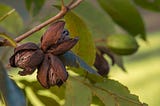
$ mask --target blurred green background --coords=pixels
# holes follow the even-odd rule
[[[139,8],[139,10],[144,20],[145,26],[146,26],[147,36],[147,42],[141,41],[143,40],[138,40],[138,42],[140,46],[139,51],[133,55],[129,56],[124,56],[124,62],[127,72],[127,73],[121,71],[121,69],[116,66],[112,67],[111,69],[110,78],[113,79],[117,80],[121,83],[128,87],[131,92],[132,93],[138,95],[140,100],[147,103],[150,106],[160,106],[160,81],[160,20],[159,22],[160,17],[160,13],[151,11],[147,11]]]
[[[138,95],[141,101],[145,102],[149,104],[149,106],[159,106],[160,104],[160,62],[160,32],[151,32],[153,33],[148,33],[148,42],[139,41],[140,46],[141,44],[139,51],[135,54],[131,56],[127,57],[128,56],[124,57],[124,60],[127,71],[127,73],[122,72],[117,66],[116,68],[116,66],[111,69],[110,78],[118,80],[120,82],[128,87],[131,92],[132,93]]]

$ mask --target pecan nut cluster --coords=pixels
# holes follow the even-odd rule
[[[72,38],[69,37],[69,33],[65,28],[64,30],[65,22],[63,21],[57,21],[50,26],[41,38],[41,42],[40,47],[34,43],[30,42],[23,44],[19,46],[14,49],[14,54],[11,56],[10,61],[10,65],[13,67],[18,67],[22,69],[23,69],[23,71],[19,71],[19,74],[23,76],[32,74],[36,69],[38,69],[37,76],[37,78],[41,85],[46,88],[50,88],[50,87],[55,85],[60,86],[67,80],[68,76],[68,74],[64,65],[58,56],[63,54],[67,51],[69,51],[78,41],[78,37]]]

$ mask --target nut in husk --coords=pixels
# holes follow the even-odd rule
[[[58,56],[68,51],[78,42],[78,38],[71,38],[70,39],[68,30],[64,29],[65,22],[63,21],[57,21],[51,25],[42,37],[41,40],[40,48],[35,44],[30,42],[21,45],[16,48],[15,48],[13,56],[10,59],[10,65],[13,67],[18,67],[24,69],[24,70],[19,72],[20,75],[28,75],[33,73],[36,68],[38,68],[37,77],[37,78],[41,85],[45,88],[49,88],[52,86],[56,86],[54,85],[60,86],[67,80],[68,76],[68,74],[63,63],[61,61]]]
[[[129,55],[135,53],[138,49],[139,46],[138,45],[134,37],[133,37],[129,35],[112,35],[107,37],[107,40],[106,44],[107,42],[107,47],[113,52],[120,55]]]
[[[73,38],[75,39],[70,38],[69,39],[61,41],[61,42],[52,46],[51,46],[49,50],[46,51],[50,53],[51,53],[55,55],[59,55],[64,53],[69,50],[78,42],[78,38]]]
[[[45,54],[45,57],[42,63],[38,69],[37,76],[37,78],[41,85],[46,88],[50,88],[50,86],[55,86],[53,85],[61,86],[63,83],[64,82],[67,80],[68,76],[68,74],[66,70],[64,65],[63,64],[57,56],[53,56],[55,55],[48,53],[50,54]]]
[[[10,61],[10,65],[13,67],[18,67],[24,69],[23,71],[19,71],[19,74],[22,75],[27,75],[32,74],[39,64],[42,62],[43,58],[44,55],[42,51],[36,44],[29,42],[30,43],[26,43],[21,45],[16,48],[15,48],[13,56],[11,56]]]
[[[41,48],[44,52],[51,53],[55,55],[59,55],[64,53],[69,50],[77,43],[78,39],[79,38],[71,38],[70,39],[68,30],[64,29],[65,22],[63,21],[58,21],[54,23],[48,28],[48,29],[42,37],[41,40]]]
[[[96,53],[96,58],[94,64],[95,68],[97,69],[99,74],[102,76],[106,76],[109,72],[109,65],[107,61],[103,56],[104,55]]]

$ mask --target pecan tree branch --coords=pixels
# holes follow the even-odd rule
[[[70,10],[76,7],[83,1],[85,0],[78,0],[75,2],[74,3],[75,0],[74,0],[70,3],[72,4],[69,4],[68,9]]]
[[[17,43],[28,37],[34,33],[40,30],[44,27],[50,24],[51,23],[52,23],[57,20],[63,18],[66,13],[70,10],[78,6],[83,0],[75,0],[77,1],[73,0],[71,1],[68,6],[64,6],[63,1],[63,0],[62,1],[62,6],[61,10],[58,14],[44,22],[39,25],[36,26],[30,30],[14,39]],[[2,45],[6,46],[11,44],[8,42],[3,42],[5,43]]]
[[[66,14],[68,10],[67,7],[62,7],[61,11],[55,16],[51,18],[37,26],[36,26],[27,32],[23,34],[16,38],[15,39],[15,40],[17,43],[21,41],[29,36],[34,33],[38,31],[49,24],[61,18]]]

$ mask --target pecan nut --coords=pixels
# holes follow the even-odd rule
[[[64,21],[58,21],[54,23],[53,23],[44,34],[41,39],[41,47],[43,51],[45,51],[51,46],[57,43],[61,36],[61,35],[63,32],[64,27],[65,23]]]
[[[46,88],[50,88],[50,86],[55,86],[53,85],[61,86],[63,83],[64,82],[67,80],[68,76],[68,74],[66,70],[64,65],[63,64],[56,55],[55,57],[54,55],[49,53],[50,54],[45,54],[45,55],[44,59],[42,63],[38,69],[37,76],[37,78],[41,85]]]
[[[38,65],[42,62],[44,55],[42,51],[36,44],[29,42],[24,44],[23,44],[19,46],[16,49],[15,47],[14,54],[11,56],[10,61],[10,65],[13,67],[18,67],[24,69],[23,71],[19,71],[19,74],[23,76],[23,75],[27,75],[32,74]]]
[[[57,21],[57,22],[51,25],[42,37],[41,40],[41,48],[44,52],[51,53],[54,55],[59,55],[64,53],[72,48],[78,41],[78,37],[72,38],[69,37],[69,32],[65,29],[64,28],[65,22],[63,21]]]
[[[95,68],[99,71],[97,72],[102,76],[104,76],[108,74],[109,72],[109,65],[107,61],[105,59],[102,54],[100,54],[96,53],[96,58],[94,64]]]

